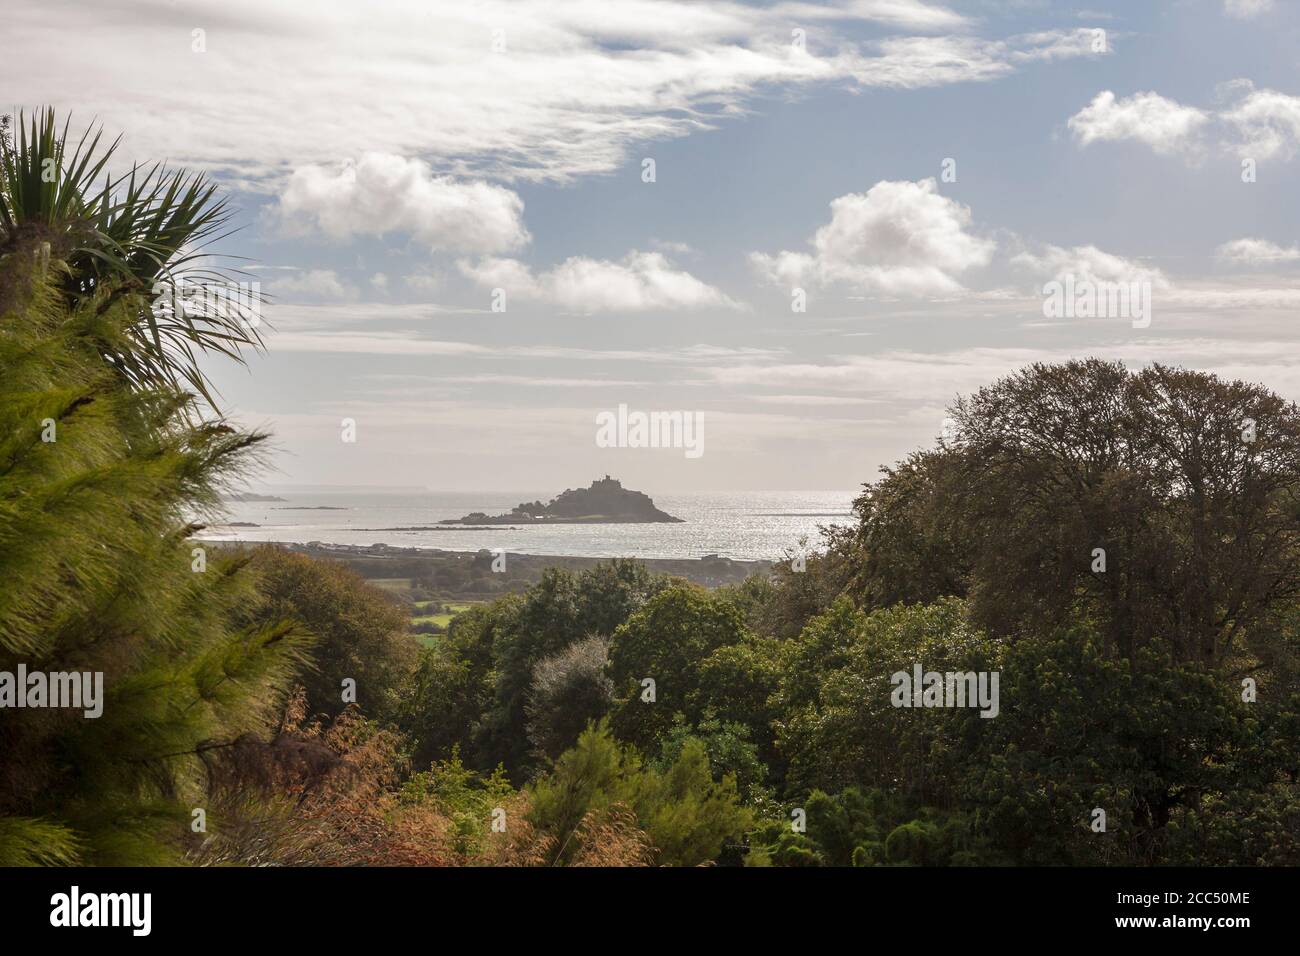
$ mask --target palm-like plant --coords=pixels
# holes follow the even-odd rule
[[[29,118],[19,115],[9,143],[0,142],[0,273],[14,278],[24,271],[13,266],[24,256],[50,257],[61,265],[61,291],[71,306],[92,299],[104,310],[132,296],[139,315],[124,346],[104,353],[104,358],[138,388],[191,387],[214,405],[210,384],[198,365],[198,353],[210,351],[241,361],[244,347],[260,348],[257,293],[235,282],[232,272],[199,265],[212,257],[202,251],[204,245],[228,235],[230,209],[207,176],[153,164],[113,178],[107,169],[121,138],[102,145],[102,129],[87,130],[73,146],[67,121],[59,129],[53,108],[42,109]]]
[[[310,639],[293,621],[247,614],[257,601],[255,571],[246,555],[210,550],[192,536],[200,520],[219,511],[222,493],[256,467],[263,435],[239,432],[220,419],[200,421],[192,394],[135,388],[100,358],[136,320],[135,304],[126,298],[105,309],[94,299],[70,308],[49,271],[28,280],[20,309],[0,312],[0,672],[14,673],[20,661],[31,670],[103,673],[102,715],[88,720],[77,709],[0,708],[0,866],[64,863],[102,864],[178,862],[193,807],[210,807],[205,768],[210,756],[273,733],[279,705],[294,675],[305,668]]]

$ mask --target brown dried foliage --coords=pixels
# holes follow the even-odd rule
[[[300,690],[291,697],[277,734],[267,742],[249,736],[205,753],[209,792],[208,834],[194,834],[187,855],[197,865],[410,866],[544,866],[553,838],[535,831],[527,821],[527,793],[519,793],[505,803],[508,831],[489,834],[473,856],[457,850],[453,820],[431,803],[402,801],[396,788],[406,769],[397,734],[372,727],[353,707],[328,724],[306,720],[305,696]],[[631,865],[617,861],[641,859],[621,817],[591,827],[585,865]]]
[[[588,811],[572,837],[580,848],[570,864],[577,867],[632,867],[653,865],[655,850],[648,835],[636,826],[636,819],[631,810],[619,803],[607,809]]]

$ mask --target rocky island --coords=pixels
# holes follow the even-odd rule
[[[225,500],[235,502],[282,502],[287,499],[273,495],[250,493],[252,492],[240,492],[230,494],[223,496]]]
[[[619,481],[606,475],[603,479],[595,480],[588,489],[568,489],[547,504],[537,501],[517,505],[509,514],[492,516],[480,512],[472,513],[460,519],[445,519],[438,523],[445,525],[557,524],[562,523],[657,523],[680,522],[684,520],[670,515],[657,508],[649,496],[641,492],[624,489]]]

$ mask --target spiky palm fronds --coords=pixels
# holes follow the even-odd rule
[[[112,300],[107,289],[72,303],[49,281],[36,281],[20,310],[0,313],[0,670],[103,672],[105,695],[102,717],[88,719],[76,710],[0,709],[0,859],[33,862],[175,862],[191,809],[205,805],[204,751],[268,729],[292,674],[307,662],[308,638],[298,627],[279,622],[244,627],[242,613],[256,597],[247,557],[224,554],[191,538],[195,518],[216,510],[222,488],[250,467],[263,436],[239,432],[222,421],[194,424],[192,397],[166,388],[145,391],[132,386],[103,362],[101,352],[128,335],[139,304],[131,295]],[[47,836],[50,853],[35,851]]]
[[[207,267],[204,246],[227,235],[231,211],[208,177],[155,164],[112,177],[108,169],[121,138],[105,144],[102,129],[88,130],[73,144],[67,119],[60,130],[53,108],[45,108],[28,117],[20,113],[11,144],[0,147],[0,258],[48,254],[64,266],[60,290],[73,302],[94,299],[103,309],[127,296],[140,304],[119,348],[103,356],[138,388],[182,387],[194,390],[215,405],[209,384],[198,364],[199,352],[215,352],[242,362],[244,349],[262,347],[258,327],[259,295],[249,285],[239,286],[236,273]]]

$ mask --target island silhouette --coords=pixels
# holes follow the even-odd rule
[[[458,519],[443,519],[439,524],[486,525],[509,524],[615,523],[679,523],[684,521],[657,508],[650,497],[642,492],[625,489],[618,480],[607,475],[602,479],[595,480],[588,488],[568,489],[544,505],[541,501],[521,503],[508,514],[491,516],[481,512],[475,512]]]

